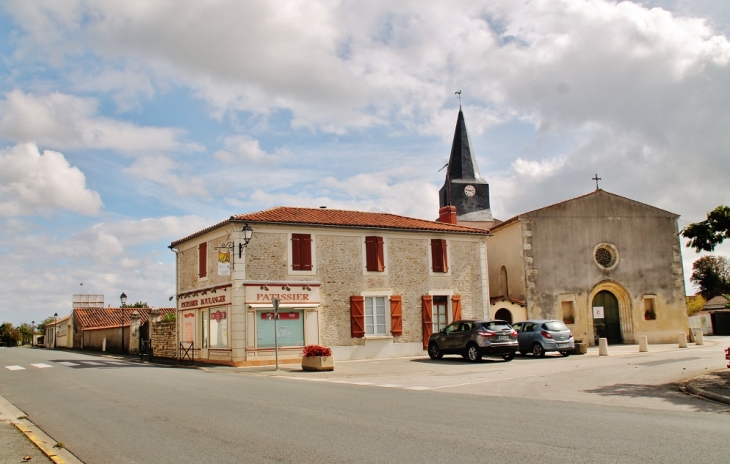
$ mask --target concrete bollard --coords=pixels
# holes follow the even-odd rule
[[[608,356],[608,345],[607,338],[599,338],[599,356]]]
[[[702,345],[704,344],[703,339],[703,334],[701,330],[700,329],[696,329],[694,332],[695,344],[698,345]]]
[[[640,336],[639,352],[648,352],[648,341],[647,336]]]
[[[687,335],[684,333],[680,333],[678,337],[678,344],[679,348],[687,348]]]
[[[102,346],[102,352],[105,352],[106,350],[106,344],[107,340],[105,336],[103,339]]]

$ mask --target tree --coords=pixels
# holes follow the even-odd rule
[[[718,295],[730,293],[730,262],[726,257],[709,255],[700,258],[693,263],[693,272],[690,281],[699,287],[699,293],[707,300]]]
[[[681,235],[689,240],[687,246],[695,249],[697,252],[704,251],[713,252],[716,246],[723,242],[725,239],[730,238],[730,207],[721,205],[707,214],[707,220],[691,224],[682,230]]]
[[[686,296],[686,302],[687,312],[688,316],[691,316],[703,309],[706,302],[705,298],[700,294],[693,296]]]
[[[0,342],[2,342],[7,346],[17,346],[17,342],[21,340],[21,335],[17,328],[14,328],[12,323],[6,322],[0,325]]]
[[[54,323],[54,319],[55,320],[53,316],[50,316],[40,323],[38,325],[36,328],[37,333],[44,334],[45,334],[45,329],[47,325],[51,325]]]
[[[124,307],[129,308],[148,308],[148,303],[146,302],[139,301],[135,303],[130,305],[127,305]]]
[[[22,342],[24,344],[29,344],[31,343],[32,335],[32,331],[30,325],[26,323],[22,323],[18,328],[19,333],[21,334]]]

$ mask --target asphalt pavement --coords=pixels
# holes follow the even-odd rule
[[[44,462],[69,463],[80,462],[69,452],[29,421],[22,412],[0,396],[0,463]],[[181,365],[177,362],[159,361],[152,363],[191,369],[197,369],[213,372],[275,376],[306,376],[313,379],[319,376],[333,380],[358,378],[365,379],[370,376],[387,374],[392,370],[403,372],[404,366],[417,366],[413,358],[409,358],[400,363],[384,359],[382,363],[375,360],[338,362],[334,372],[303,372],[298,364],[282,364],[277,371],[274,366],[263,366],[240,368],[197,363],[193,366]],[[730,404],[730,367],[681,381],[679,385],[680,391],[715,402]],[[627,356],[636,352],[638,345],[618,345],[610,347],[610,356]],[[651,352],[661,352],[677,350],[677,345],[655,345],[651,347]],[[134,362],[142,362],[138,356],[126,355],[105,355]],[[598,347],[591,347],[584,356],[598,356]],[[92,354],[84,350],[83,354]]]

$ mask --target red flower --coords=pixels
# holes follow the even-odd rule
[[[730,347],[729,347],[725,349],[725,358],[726,360],[730,360]],[[726,366],[729,368],[730,368],[730,363]]]
[[[303,348],[303,353],[305,357],[328,357],[332,355],[331,349],[327,347],[318,345],[308,345]]]

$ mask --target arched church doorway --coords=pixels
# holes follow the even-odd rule
[[[500,308],[495,314],[495,319],[502,320],[507,322],[511,325],[513,321],[511,312],[508,309],[504,308]]]
[[[619,306],[618,300],[614,294],[606,290],[602,290],[595,295],[593,299],[594,329],[595,343],[598,344],[598,338],[607,338],[609,344],[623,343],[621,328]],[[602,318],[595,316],[602,315]]]

